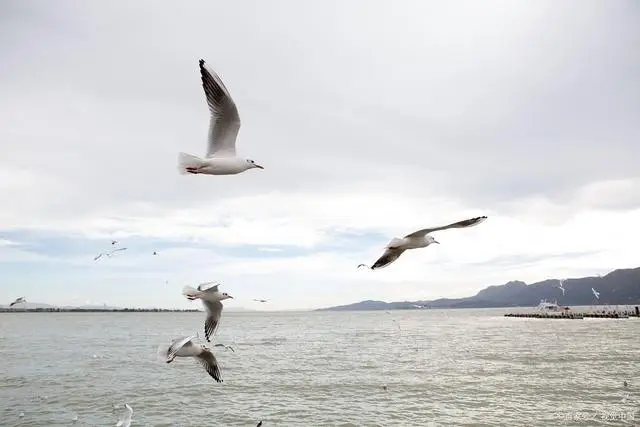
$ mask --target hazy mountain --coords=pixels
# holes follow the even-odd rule
[[[474,296],[463,298],[394,302],[389,303],[381,301],[368,300],[352,304],[325,308],[319,310],[372,310],[395,309],[416,309],[415,305],[433,308],[482,308],[520,306],[535,306],[543,299],[557,302],[566,305],[589,305],[598,304],[621,305],[640,305],[640,268],[615,270],[604,276],[589,277],[564,280],[563,286],[566,292],[564,296],[558,286],[560,280],[552,279],[530,284],[520,281],[511,281],[505,284],[490,286],[480,291]],[[597,301],[591,290],[592,287],[600,293],[600,297]]]

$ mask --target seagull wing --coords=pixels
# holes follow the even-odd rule
[[[482,222],[488,218],[485,216],[481,216],[453,223],[443,226],[422,229],[407,235],[404,237],[407,238],[423,237],[426,235],[433,232],[453,228],[465,228],[474,226]]]
[[[400,248],[386,248],[382,256],[376,260],[374,264],[371,267],[372,271],[374,269],[382,268],[387,266],[399,258],[405,250]]]
[[[223,382],[217,362],[216,358],[210,349],[204,348],[203,347],[203,351],[196,357],[199,363],[204,367],[208,374],[218,382]]]
[[[217,292],[219,284],[216,284],[218,283],[211,281],[213,282],[206,282],[198,285],[198,290],[202,291],[213,292]]]
[[[222,303],[219,301],[215,301],[215,302],[203,300],[203,304],[204,304],[207,310],[207,317],[205,321],[205,337],[207,341],[211,342],[210,337],[214,334],[218,327],[221,314],[223,307]]]
[[[206,64],[204,60],[200,59],[199,63],[203,87],[206,97],[207,102],[211,115],[208,137],[208,147],[206,157],[233,157],[236,153],[236,139],[241,124],[237,108],[227,89],[218,75]]]
[[[179,350],[197,336],[187,336],[189,337],[185,337],[179,338],[173,341],[172,342],[167,353],[167,359],[171,359]]]

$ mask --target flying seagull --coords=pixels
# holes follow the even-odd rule
[[[592,287],[592,289],[591,287],[592,292],[596,298],[597,299],[599,300],[599,295],[601,294],[597,291]]]
[[[180,151],[178,158],[180,174],[193,174],[226,175],[237,174],[253,168],[265,169],[250,159],[236,156],[236,140],[241,124],[237,108],[229,92],[218,75],[206,64],[204,60],[200,59],[199,64],[202,82],[207,102],[211,115],[208,136],[208,147],[205,159]]]
[[[26,303],[27,302],[25,297],[20,297],[16,299],[16,300],[11,303],[10,303],[9,307],[13,307],[11,306],[22,303]]]
[[[474,226],[486,220],[488,216],[482,216],[473,218],[442,226],[422,229],[407,235],[402,238],[393,238],[390,243],[386,246],[385,251],[381,257],[369,268],[372,270],[385,267],[397,260],[406,250],[426,247],[433,243],[440,244],[428,233],[453,228],[465,228]],[[368,267],[364,264],[359,264],[358,268],[363,266]]]
[[[215,282],[208,282],[199,285],[197,290],[190,286],[185,286],[183,289],[183,295],[190,300],[201,299],[207,311],[207,317],[205,321],[205,339],[210,342],[210,338],[215,332],[218,326],[223,306],[221,301],[232,297],[226,293],[222,293],[218,291],[219,284],[211,285]]]
[[[223,347],[232,351],[232,352],[236,352],[235,351],[232,346],[228,345],[225,345],[221,343],[218,343],[213,346],[215,347]]]
[[[114,245],[118,243],[118,241],[114,240],[112,240],[111,243],[111,245]]]
[[[154,251],[152,255],[155,255],[153,256],[158,255],[156,251]]]
[[[103,256],[111,257],[115,252],[122,251],[128,249],[125,247],[121,248],[117,248],[107,252],[103,252],[99,254],[94,257],[94,261],[96,261]]]
[[[563,286],[564,281],[563,280],[559,280],[559,284],[558,288],[562,291],[564,297],[565,293],[565,288]]]
[[[131,419],[133,414],[133,410],[130,405],[129,405],[125,403],[125,407],[127,411],[122,414],[119,420],[116,425],[116,427],[129,427],[131,424]]]
[[[267,300],[261,299],[253,299],[253,301],[255,301],[263,303],[267,302]]]
[[[224,382],[221,378],[219,367],[216,358],[209,348],[196,344],[192,340],[197,336],[188,336],[173,340],[169,346],[165,345],[160,345],[157,351],[158,357],[167,363],[171,363],[176,357],[194,357],[204,368],[213,379],[218,382]]]

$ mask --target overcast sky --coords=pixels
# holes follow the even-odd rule
[[[0,2],[0,298],[7,303],[22,295],[32,302],[59,304],[104,303],[125,306],[194,307],[181,294],[182,286],[216,279],[234,298],[226,307],[306,309],[370,299],[395,300],[469,296],[484,287],[516,279],[532,282],[547,278],[580,277],[637,265],[640,225],[640,5],[633,1],[337,1],[268,1],[111,2],[14,0]],[[178,175],[177,152],[205,155],[209,115],[197,68],[200,57],[219,73],[237,104],[242,121],[237,153],[265,166],[234,176]],[[358,263],[373,263],[392,237],[482,214],[490,218],[478,227],[435,233],[441,245],[408,252],[382,271],[356,270]],[[95,254],[110,247],[111,237],[129,248],[117,257],[92,261]],[[269,304],[254,303],[253,298],[269,298]]]

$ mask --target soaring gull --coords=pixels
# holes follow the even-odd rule
[[[171,363],[176,357],[194,357],[204,368],[213,379],[218,382],[223,382],[217,361],[214,355],[209,348],[193,343],[193,339],[197,336],[189,336],[175,339],[168,345],[159,345],[157,352],[159,358],[167,363]]]
[[[231,345],[227,345],[220,343],[218,343],[213,346],[215,347],[223,347],[232,351],[232,352],[236,352],[235,351]]]
[[[197,290],[190,286],[185,286],[183,289],[183,295],[190,300],[201,299],[207,311],[207,317],[205,321],[205,337],[207,341],[211,342],[210,338],[215,332],[219,324],[223,307],[221,301],[232,297],[226,293],[222,293],[218,291],[219,284],[213,285],[211,284],[215,282],[207,282],[199,285]]]
[[[116,427],[129,427],[131,424],[131,419],[133,414],[133,410],[131,406],[125,403],[126,412],[123,413],[120,418],[116,425]]]
[[[218,75],[206,64],[204,60],[200,59],[199,64],[202,82],[207,102],[211,115],[208,136],[208,147],[205,159],[181,151],[178,156],[179,170],[180,174],[193,174],[226,175],[237,174],[253,168],[265,169],[250,159],[236,156],[236,139],[241,123],[237,108],[229,92]]]
[[[565,288],[563,286],[564,280],[559,280],[559,284],[558,288],[562,291],[564,297],[565,293]]]
[[[454,228],[465,228],[474,226],[486,220],[488,216],[482,216],[469,219],[442,226],[422,229],[407,235],[402,238],[393,238],[390,243],[386,246],[385,251],[381,257],[369,268],[372,270],[385,267],[397,260],[406,250],[426,247],[433,243],[440,244],[428,233]],[[358,268],[363,266],[368,267],[364,264],[359,264]]]
[[[260,303],[265,303],[268,301],[264,299],[253,299],[253,301],[262,302]]]
[[[601,294],[597,291],[592,287],[592,289],[591,287],[592,292],[596,298],[597,299],[599,300],[599,295]]]
[[[16,300],[11,303],[10,303],[9,307],[13,307],[11,306],[22,303],[26,303],[27,302],[25,297],[20,297],[16,299]]]
[[[117,248],[107,252],[103,252],[99,254],[94,257],[94,261],[96,261],[103,256],[111,257],[113,254],[119,251],[122,251],[128,249],[125,247],[121,248]]]

